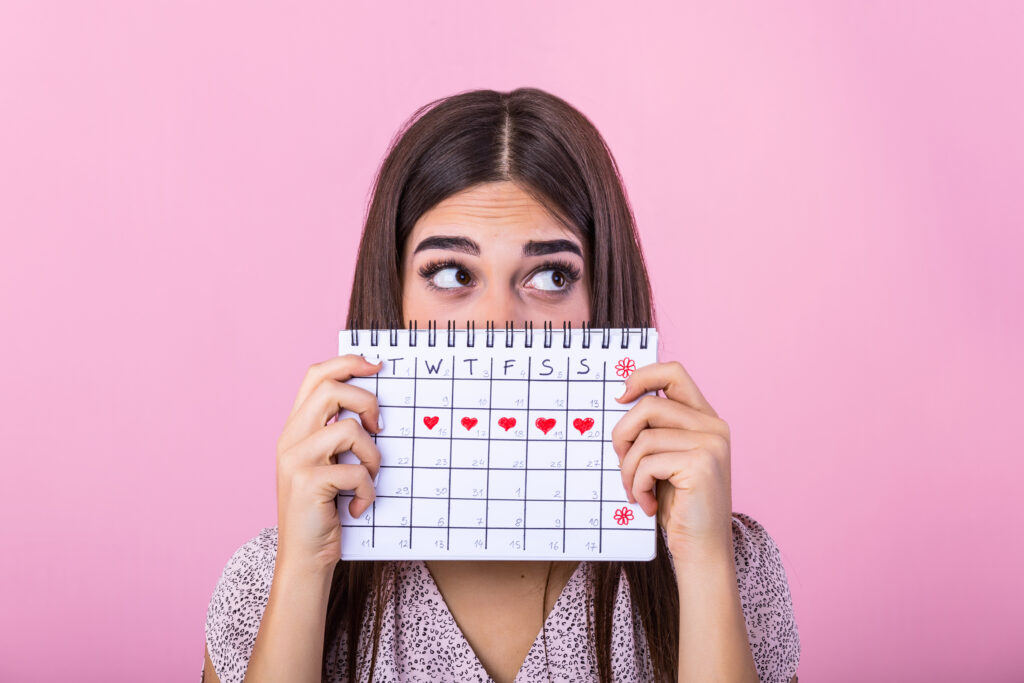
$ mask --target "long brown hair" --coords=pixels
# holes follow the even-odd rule
[[[419,217],[445,198],[480,183],[511,180],[532,196],[584,242],[590,277],[590,325],[597,327],[655,326],[651,289],[629,202],[614,158],[595,126],[580,112],[560,98],[537,88],[521,88],[508,92],[474,90],[429,102],[414,113],[396,134],[378,171],[361,239],[347,318],[347,328],[402,327],[402,267],[406,239]],[[613,606],[623,569],[627,578],[634,610],[639,614],[656,680],[675,680],[678,665],[679,609],[676,579],[661,534],[657,533],[657,557],[651,562],[595,562],[589,585],[595,618],[592,624],[588,608],[588,628],[602,683],[612,681],[611,650]],[[323,680],[343,665],[348,680],[355,680],[358,647],[364,611],[372,597],[375,607],[369,663],[371,679],[377,659],[381,617],[395,573],[389,561],[339,561],[334,570],[325,626]],[[344,665],[332,661],[333,649],[345,633],[348,653]]]

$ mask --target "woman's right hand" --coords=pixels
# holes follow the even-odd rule
[[[362,388],[346,383],[352,376],[372,376],[383,367],[382,363],[372,364],[357,354],[346,354],[312,365],[307,372],[277,444],[278,554],[278,561],[317,570],[332,569],[340,558],[341,528],[335,499],[340,490],[355,490],[348,508],[352,517],[360,517],[376,497],[373,481],[380,468],[380,454],[368,431],[380,432],[380,413],[376,395]],[[361,463],[337,463],[337,456],[349,450],[358,457]],[[358,413],[359,420],[352,417],[330,422],[343,409]]]

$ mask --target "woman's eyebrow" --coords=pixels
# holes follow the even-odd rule
[[[426,238],[419,243],[414,250],[413,254],[429,249],[440,249],[461,252],[476,256],[480,256],[480,249],[478,244],[474,241],[468,238],[460,236],[432,236]]]
[[[429,249],[438,249],[455,251],[477,256],[481,253],[480,246],[474,241],[464,236],[432,236],[424,239],[415,247],[413,254]],[[583,259],[582,251],[576,243],[565,239],[554,239],[556,240],[538,241],[532,240],[524,244],[522,250],[522,256],[538,256],[564,252],[574,253]]]
[[[522,252],[524,256],[536,256],[545,255],[562,252],[571,252],[583,258],[582,252],[578,245],[570,240],[562,239],[545,241],[530,241],[524,244]]]

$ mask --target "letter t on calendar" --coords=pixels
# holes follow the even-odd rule
[[[376,500],[356,519],[347,510],[353,493],[343,491],[336,500],[342,527],[342,558],[355,560],[416,559],[648,561],[656,557],[656,517],[648,517],[639,506],[628,502],[611,436],[613,426],[640,397],[628,403],[616,402],[624,378],[640,367],[657,361],[657,331],[653,328],[570,328],[554,329],[450,329],[355,329],[339,331],[339,355],[354,353],[385,364],[375,375],[347,380],[377,396],[385,428],[373,437],[382,459]],[[359,463],[353,452],[339,454],[338,463]],[[346,409],[337,419],[358,416]]]

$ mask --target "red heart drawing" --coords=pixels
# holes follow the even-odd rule
[[[546,434],[554,427],[556,423],[556,419],[552,418],[537,418],[535,424],[542,432]]]
[[[431,429],[437,424],[439,420],[439,416],[425,416],[423,419],[424,424],[430,429]]]
[[[514,427],[516,423],[516,419],[513,417],[503,417],[498,420],[499,426],[503,428],[507,432],[510,428]]]
[[[573,422],[573,426],[582,434],[592,428],[594,424],[594,419],[589,417],[584,419],[576,418]]]
[[[478,419],[470,417],[463,417],[461,420],[461,424],[468,430],[469,430],[478,423]]]

